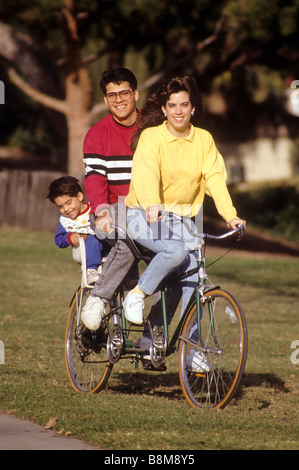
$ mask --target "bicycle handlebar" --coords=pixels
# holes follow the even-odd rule
[[[245,235],[245,225],[244,224],[237,226],[237,228],[236,228],[217,236],[210,235],[208,234],[204,234],[206,238],[213,239],[220,239],[227,238],[235,234],[239,234],[238,235],[237,241],[241,240]]]
[[[240,241],[244,237],[245,233],[245,227],[243,224],[235,229],[229,231],[217,236],[216,235],[202,234],[196,233],[191,230],[189,226],[184,220],[181,216],[172,213],[172,215],[181,220],[184,224],[189,233],[194,237],[208,239],[206,238],[215,239],[220,239],[227,238],[235,234],[239,234],[238,235],[237,241]],[[115,224],[111,224],[111,227],[115,229],[119,234],[121,234],[124,239],[126,239],[129,246],[132,252],[137,259],[141,259],[142,257],[139,250],[134,241],[128,234],[125,230]]]
[[[222,239],[227,238],[235,234],[239,234],[238,235],[237,241],[240,241],[245,235],[245,226],[244,224],[240,225],[236,228],[224,233],[220,235],[211,235],[207,233],[199,233],[193,232],[182,216],[179,215],[171,212],[171,216],[179,220],[183,223],[187,230],[189,234],[197,238],[211,239],[218,240]],[[165,215],[170,213],[164,212],[166,211],[161,211],[161,215]]]
[[[234,235],[234,234],[238,234],[237,241],[240,241],[245,235],[245,225],[243,224],[234,229],[219,235],[211,235],[207,233],[197,233],[192,231],[189,226],[186,222],[183,217],[182,217],[177,214],[172,213],[171,215],[178,219],[179,220],[181,220],[184,225],[189,233],[191,235],[197,238],[211,239],[218,240],[228,238]],[[118,226],[114,224],[111,224],[111,227],[115,229],[119,232],[126,238],[127,236],[125,230]],[[167,214],[169,214],[168,213],[160,211],[162,212],[160,213]]]

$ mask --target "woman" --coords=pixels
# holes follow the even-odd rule
[[[226,174],[223,160],[216,147],[212,137],[208,132],[193,125],[190,121],[192,117],[200,114],[201,110],[200,99],[195,80],[187,76],[180,76],[172,79],[150,98],[142,113],[137,138],[138,143],[133,159],[132,179],[126,202],[128,209],[128,227],[135,240],[156,254],[151,262],[140,278],[138,285],[127,296],[125,302],[125,317],[134,324],[143,324],[144,297],[153,293],[163,278],[180,267],[186,269],[196,266],[196,258],[188,250],[195,242],[190,236],[181,221],[173,218],[172,213],[182,215],[192,229],[194,227],[193,218],[200,214],[206,191],[211,195],[218,211],[231,228],[235,228],[240,224],[246,224],[237,215],[226,186]],[[195,275],[182,284],[182,313],[191,296],[197,276]],[[160,210],[166,211],[169,215],[159,220]]]

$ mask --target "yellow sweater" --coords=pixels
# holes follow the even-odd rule
[[[205,193],[209,194],[214,200],[218,212],[227,222],[237,216],[226,186],[226,172],[223,159],[217,149],[210,133],[205,130],[192,126],[188,138],[177,138],[167,130],[166,121],[161,125],[145,129],[141,134],[133,160],[132,176],[129,193],[126,199],[126,205],[132,208],[137,207],[144,210],[151,205],[158,204],[165,210],[187,216],[194,216],[199,212],[204,200]]]

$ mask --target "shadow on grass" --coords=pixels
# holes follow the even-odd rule
[[[242,378],[241,384],[244,388],[255,387],[260,387],[264,386],[279,392],[288,393],[291,391],[285,386],[285,382],[278,377],[274,374],[270,373],[245,373]]]
[[[290,393],[290,390],[286,387],[285,382],[278,377],[274,374],[268,373],[245,373],[242,378],[241,382],[234,397],[234,402],[241,402],[246,393],[246,389],[259,388],[263,388],[265,387],[275,392],[282,393]],[[269,407],[271,403],[266,400],[261,400],[260,406],[257,408],[261,410]]]
[[[183,394],[180,385],[178,373],[165,373],[153,372],[152,374],[144,373],[118,373],[109,381],[108,388],[113,391],[124,394],[145,394],[166,397],[171,399],[178,398],[183,398]]]
[[[158,396],[173,399],[183,400],[184,398],[177,373],[165,373],[153,372],[152,374],[144,373],[117,373],[109,382],[108,388],[113,391],[124,394],[145,394]],[[245,373],[242,378],[241,383],[234,397],[236,401],[242,400],[247,388],[258,387],[266,387],[276,392],[289,393],[290,391],[285,385],[284,381],[274,374],[268,373]]]

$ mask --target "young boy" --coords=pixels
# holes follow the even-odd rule
[[[89,284],[98,280],[99,275],[97,270],[102,261],[102,253],[103,245],[95,235],[91,227],[89,218],[90,208],[90,204],[84,201],[84,196],[78,179],[71,176],[64,176],[55,180],[50,184],[47,198],[59,208],[61,214],[55,239],[55,244],[60,248],[65,248],[72,245],[72,252],[74,260],[80,263],[79,237],[84,237],[86,250],[87,281]]]

